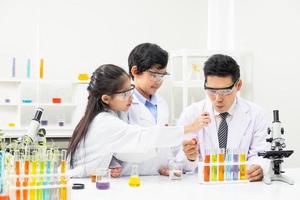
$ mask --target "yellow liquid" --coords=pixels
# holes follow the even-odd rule
[[[246,155],[244,154],[240,154],[240,162],[246,162]]]
[[[139,187],[140,185],[140,180],[139,176],[130,176],[129,182],[128,182],[131,187]]]
[[[30,200],[35,200],[36,198],[36,189],[30,189]],[[35,181],[31,181],[33,182],[30,182],[30,186],[36,186],[36,182]]]
[[[62,160],[61,163],[61,173],[66,173],[66,160]]]
[[[67,200],[67,188],[66,187],[62,187],[60,190],[60,200]],[[61,177],[60,184],[62,185],[66,185],[67,183],[67,179],[65,177]]]
[[[246,165],[240,165],[240,180],[246,180]]]

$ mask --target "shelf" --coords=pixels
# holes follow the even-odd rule
[[[3,107],[7,107],[5,106],[12,107],[16,107],[20,104],[10,103],[0,103],[0,108],[2,106]]]
[[[2,79],[1,78],[0,83],[17,83],[17,84],[21,83],[21,80],[17,79]]]
[[[58,104],[48,103],[31,103],[25,104],[27,103],[24,103],[20,104],[20,106],[25,107],[38,107],[36,106],[45,107],[75,107],[78,105],[71,103],[62,103]]]
[[[63,127],[45,126],[40,126],[40,128],[42,128],[46,129],[46,138],[57,137],[55,138],[64,137],[71,137],[73,133],[74,128],[69,126]],[[12,138],[24,136],[26,134],[27,130],[27,128],[5,128],[7,129],[2,129],[4,132],[4,137],[8,138],[12,137]]]

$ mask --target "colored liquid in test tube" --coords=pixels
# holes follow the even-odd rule
[[[25,178],[23,180],[23,187],[28,187],[29,179],[29,178],[25,176],[29,175],[30,162],[30,158],[29,151],[27,150],[25,151],[24,162],[24,170]],[[28,198],[28,191],[29,190],[25,189],[23,191],[23,200],[27,200]]]
[[[47,185],[49,185],[51,181],[51,179],[49,175],[51,174],[51,166],[52,154],[51,150],[47,150],[46,157],[46,174],[48,175],[44,180],[44,181],[43,185],[47,187]],[[43,192],[43,200],[50,200],[50,190],[49,188],[45,188]]]
[[[245,152],[241,151],[240,156],[240,180],[246,180],[246,156]]]
[[[44,149],[40,148],[38,152],[39,156],[38,154],[39,160],[39,165],[40,171],[39,171],[40,176],[37,182],[37,186],[43,186],[43,184],[44,180],[43,175],[45,172],[45,158]],[[43,199],[43,189],[38,189],[37,192],[37,199]]]
[[[33,151],[31,157],[31,173],[32,177],[30,181],[30,187],[35,187],[37,184],[37,178],[35,176],[37,173],[37,162],[36,153],[37,155],[36,151]],[[35,200],[36,198],[36,189],[30,189],[30,193],[29,191],[30,196],[30,200]]]
[[[210,154],[209,150],[207,150],[205,151],[204,164],[204,170],[203,168],[204,172],[203,170],[204,176],[204,180],[205,182],[209,182],[210,180]]]
[[[226,162],[225,169],[225,180],[227,181],[231,181],[232,179],[232,151],[227,149],[226,151],[225,162]]]
[[[16,186],[17,188],[21,186],[21,181],[19,176],[20,176],[21,167],[20,152],[18,150],[16,151],[15,152],[14,158],[15,162],[14,160],[15,166],[15,175],[17,175],[16,182]],[[21,198],[21,191],[18,189],[16,189],[16,200],[20,200]]]
[[[224,158],[225,154],[224,156],[225,151],[224,149],[220,149],[219,152],[218,156],[219,168],[218,166],[219,170],[218,175],[218,180],[220,181],[224,181]]]
[[[217,168],[218,170],[217,163],[217,156],[218,158],[217,153],[217,151],[215,150],[213,150],[211,156],[212,161],[211,172],[211,181],[217,181],[218,177],[217,176]]]
[[[239,161],[239,155],[238,150],[234,150],[233,155],[233,161],[232,172],[233,180],[239,180],[239,163],[238,165]]]
[[[5,153],[1,148],[0,153],[0,195],[4,193],[4,157]]]
[[[62,150],[61,153],[61,173],[62,175],[60,181],[61,186],[67,184],[67,179],[64,175],[66,172],[66,156],[67,152],[66,150]],[[60,200],[67,200],[67,187],[65,186],[66,187],[61,187],[60,192]]]

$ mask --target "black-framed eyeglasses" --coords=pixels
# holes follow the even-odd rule
[[[153,71],[149,69],[150,70],[145,70],[150,73],[151,73],[151,77],[152,77],[154,81],[158,81],[160,82],[165,80],[166,76],[170,75],[170,73],[166,72],[162,73]]]
[[[206,85],[206,81],[205,80],[204,87],[205,91],[210,95],[215,95],[220,94],[218,95],[224,96],[228,95],[232,93],[234,89],[234,87],[239,80],[238,78],[231,86],[222,88],[215,88],[209,87]]]
[[[124,91],[116,92],[111,95],[113,95],[118,96],[122,98],[124,100],[128,99],[131,95],[132,96],[135,86],[134,84],[131,84],[130,88]]]

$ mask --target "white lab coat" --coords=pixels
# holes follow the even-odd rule
[[[122,175],[130,175],[131,163],[139,163],[139,171],[140,175],[157,175],[161,166],[168,166],[168,159],[173,156],[173,151],[177,150],[172,147],[167,147],[165,148],[156,148],[142,154],[140,153],[120,153],[114,154],[114,157],[117,158],[122,166]],[[168,106],[166,102],[163,98],[156,94],[157,102],[157,121],[145,105],[137,99],[135,92],[133,98],[132,104],[127,113],[127,121],[131,124],[139,125],[143,127],[151,127],[156,126],[159,130],[159,126],[163,128],[164,126],[168,124],[169,118],[169,111]]]
[[[77,148],[76,154],[74,158],[74,169],[69,171],[70,176],[83,177],[88,176],[95,172],[96,169],[103,168],[108,168],[114,154],[123,153],[142,153],[148,152],[156,148],[162,148],[180,144],[182,140],[184,132],[183,127],[143,127],[129,124],[123,120],[120,119],[119,113],[109,112],[102,112],[97,115],[90,124],[85,140],[82,140]]]
[[[249,164],[257,164],[261,166],[265,174],[268,171],[269,161],[260,157],[258,157],[257,152],[271,149],[266,141],[267,135],[267,127],[266,116],[263,110],[256,105],[241,98],[237,97],[233,115],[231,120],[227,122],[228,128],[227,149],[236,149],[249,150],[247,156]],[[198,137],[200,148],[200,160],[204,155],[205,149],[218,149],[219,145],[217,131],[217,127],[212,104],[210,100],[207,98],[191,105],[184,110],[177,124],[180,125],[185,125],[190,123],[203,112],[208,112],[212,122],[207,126],[190,136],[188,137]],[[185,171],[193,170],[197,165],[196,161],[192,162],[188,161],[182,151],[177,155],[185,160]]]

